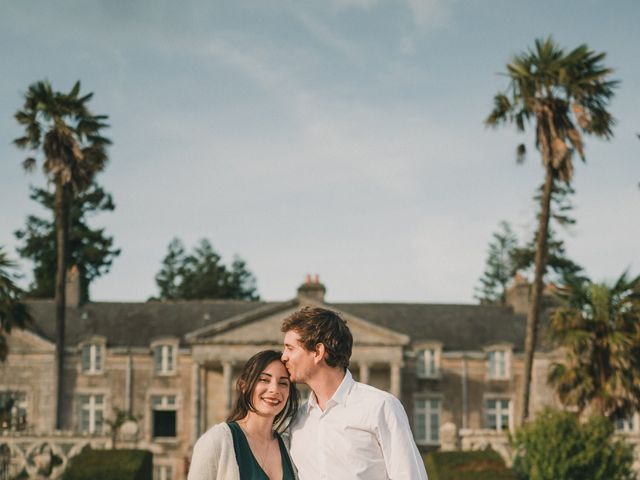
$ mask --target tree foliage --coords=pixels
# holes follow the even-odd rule
[[[544,271],[544,282],[551,282],[562,283],[565,277],[575,277],[581,275],[583,268],[567,256],[565,241],[558,237],[558,229],[566,229],[576,224],[576,220],[571,215],[573,205],[570,198],[575,192],[571,186],[560,183],[554,183],[551,193],[550,218],[547,241],[547,256]],[[516,247],[511,254],[511,259],[516,270],[521,271],[531,270],[535,262],[535,253],[538,240],[538,229],[526,245]],[[541,199],[543,187],[542,185],[534,197],[534,201],[539,204]]]
[[[507,285],[513,277],[516,269],[513,259],[513,252],[517,249],[518,241],[508,222],[504,221],[500,223],[500,230],[493,234],[493,239],[488,248],[487,258],[485,271],[479,281],[481,285],[476,288],[476,297],[482,304],[505,304],[506,300],[506,291]]]
[[[569,412],[560,412],[548,409],[538,414],[536,420],[517,431],[513,443],[516,452],[513,469],[521,480],[632,480],[636,478],[633,469],[633,448],[622,440],[614,439],[612,422],[602,416],[593,416],[585,423],[580,423],[578,416]]]
[[[566,352],[566,361],[552,364],[549,374],[549,383],[555,387],[562,402],[568,405],[577,406],[579,411],[588,410],[610,418],[627,418],[640,409],[640,319],[640,276],[631,279],[625,271],[613,285],[592,282],[583,278],[570,279],[559,292],[564,301],[564,306],[555,311],[551,317],[549,331],[551,339]]]
[[[156,283],[159,289],[159,298],[163,300],[186,299],[224,299],[255,300],[259,299],[255,278],[241,258],[235,257],[231,265],[227,267],[207,239],[202,239],[190,254],[186,252],[183,243],[177,238],[170,242],[167,254],[163,260],[161,269],[155,277]]]
[[[9,334],[13,328],[25,328],[32,319],[25,304],[21,301],[23,294],[22,290],[16,285],[17,274],[12,271],[16,268],[16,263],[9,259],[1,246],[0,249],[0,361],[4,361],[8,354],[8,343],[5,334]]]
[[[537,235],[537,230],[527,244],[520,244],[509,222],[502,221],[500,225],[500,230],[493,234],[493,240],[489,245],[485,270],[479,281],[480,285],[476,289],[476,298],[483,304],[505,304],[507,286],[517,273],[530,273],[534,264]],[[551,282],[562,283],[564,278],[569,276],[576,277],[582,274],[583,268],[568,257],[564,241],[557,236],[555,229],[550,226],[548,234],[547,246],[548,250],[545,268],[545,282]],[[573,225],[576,221],[568,215],[573,206],[566,197],[574,191],[569,187],[557,184],[552,196],[551,215],[555,225],[562,227]]]
[[[584,44],[568,52],[563,49],[550,38],[536,40],[533,48],[517,55],[505,66],[510,87],[494,96],[494,107],[485,122],[488,126],[511,124],[521,133],[531,126],[535,133],[535,145],[541,156],[545,174],[540,204],[534,262],[534,275],[525,343],[524,387],[522,393],[520,422],[525,422],[529,414],[529,402],[533,356],[536,346],[543,287],[543,277],[546,270],[548,249],[547,245],[552,191],[556,181],[570,184],[573,174],[573,159],[576,152],[583,161],[585,159],[583,139],[584,134],[611,139],[614,120],[607,108],[618,82],[609,78],[613,71],[602,64],[606,54],[593,52]],[[522,144],[516,148],[516,159],[522,162],[526,153],[526,146]]]
[[[79,271],[81,288],[81,301],[89,301],[89,287],[94,280],[108,272],[114,259],[120,254],[120,250],[114,247],[113,237],[106,234],[104,228],[92,228],[88,222],[89,217],[101,212],[113,211],[115,207],[112,196],[95,182],[88,189],[78,194],[71,203],[70,216],[69,247],[67,253],[66,265],[76,265]],[[33,262],[33,280],[29,288],[28,296],[35,298],[53,298],[55,293],[55,278],[57,249],[54,216],[54,194],[44,189],[31,187],[30,198],[52,213],[50,218],[43,218],[33,215],[28,216],[25,227],[15,232],[16,237],[23,242],[18,249],[19,254]]]

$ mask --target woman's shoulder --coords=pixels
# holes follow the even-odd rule
[[[219,445],[227,442],[232,440],[232,436],[230,428],[228,424],[224,422],[217,424],[213,426],[208,430],[200,437],[196,443],[196,445]]]

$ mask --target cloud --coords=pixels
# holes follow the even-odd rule
[[[331,3],[335,8],[342,9],[358,9],[366,11],[370,11],[383,6],[394,8],[403,6],[409,10],[416,25],[420,28],[440,27],[445,26],[451,21],[453,13],[453,5],[458,0],[350,0],[332,0]]]
[[[378,5],[379,1],[377,0],[331,0],[331,4],[335,7],[340,9],[357,8],[362,9],[369,10],[373,8]]]
[[[456,0],[407,0],[408,6],[413,16],[415,22],[420,28],[431,27],[442,27],[448,25],[452,18],[453,14],[453,6]]]
[[[360,57],[354,43],[350,42],[345,38],[334,30],[328,27],[327,24],[319,20],[316,16],[297,10],[295,14],[309,32],[322,44],[338,52],[353,62],[358,62]]]

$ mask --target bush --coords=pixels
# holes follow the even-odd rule
[[[515,476],[505,465],[503,460],[498,453],[491,449],[477,451],[432,452],[427,454],[424,458],[429,480],[515,480]]]
[[[152,480],[152,453],[145,450],[94,450],[87,448],[71,459],[70,465],[63,474],[62,480],[85,480],[89,479],[112,480]]]
[[[581,424],[576,414],[547,409],[538,416],[535,421],[518,431],[513,444],[516,454],[514,464],[514,470],[519,478],[530,480],[630,480],[636,478],[632,470],[633,458],[633,449],[622,440],[616,440],[613,436],[614,432],[612,422],[604,417],[593,417]]]

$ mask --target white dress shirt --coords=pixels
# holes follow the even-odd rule
[[[327,403],[324,412],[320,409],[315,394],[311,393],[308,402],[301,407],[291,429],[291,456],[297,468],[300,480],[427,480],[426,470],[413,438],[405,411],[398,399],[388,393],[353,380],[351,373],[347,370],[344,379],[332,397]]]

